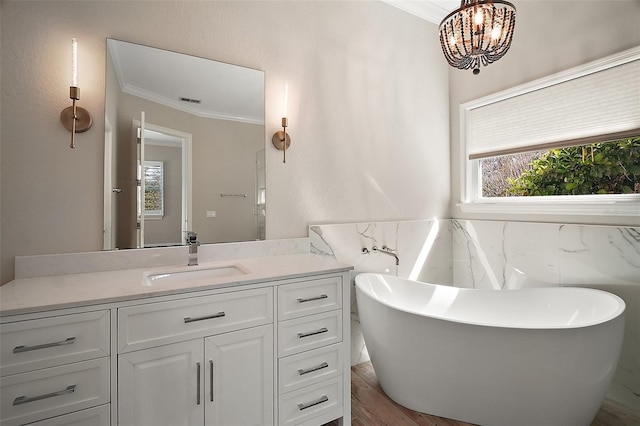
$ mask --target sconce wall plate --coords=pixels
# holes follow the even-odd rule
[[[76,106],[76,124],[75,133],[81,133],[85,132],[91,128],[92,124],[92,118],[87,110],[81,107]],[[63,109],[60,115],[60,119],[64,127],[70,132],[72,131],[73,127],[74,115],[73,110],[73,106],[70,106],[64,109]]]
[[[272,143],[275,148],[279,150],[289,149],[291,144],[291,140],[289,134],[281,130],[274,133],[272,139]],[[286,143],[286,148],[284,147]]]

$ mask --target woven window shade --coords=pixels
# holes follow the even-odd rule
[[[637,56],[630,61],[579,77],[553,84],[509,98],[470,109],[467,113],[467,139],[469,159],[475,159],[522,152],[563,147],[630,137],[640,135],[640,61]]]

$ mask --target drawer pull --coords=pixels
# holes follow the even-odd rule
[[[299,298],[297,299],[298,303],[303,303],[311,301],[319,300],[323,299],[327,299],[329,297],[325,294],[321,294],[320,296],[308,298]]]
[[[31,346],[27,346],[21,345],[22,346],[17,346],[13,349],[13,353],[19,353],[48,348],[60,346],[67,345],[75,343],[76,337],[70,337],[65,340],[61,341],[43,344]]]
[[[300,376],[316,371],[329,367],[329,364],[326,362],[322,362],[320,365],[306,369],[299,369],[297,370]]]
[[[298,338],[303,338],[311,336],[328,332],[328,330],[326,327],[322,327],[321,329],[309,332],[303,333],[299,333],[297,334]]]
[[[222,311],[212,315],[201,317],[196,318],[186,317],[184,319],[184,323],[188,323],[205,320],[223,317],[224,317],[226,312]]]
[[[199,361],[197,364],[196,362],[197,378],[196,382],[197,388],[196,397],[197,401],[197,405],[200,405],[200,401],[201,397],[200,391],[201,377],[200,379],[201,373],[201,367]]]
[[[36,396],[32,397],[22,396],[15,398],[13,402],[13,406],[20,405],[32,402],[54,397],[69,394],[75,392],[76,385],[69,385],[66,389],[55,392],[50,393]]]
[[[308,403],[299,403],[297,408],[301,411],[309,408],[314,406],[328,401],[330,399],[325,395],[323,395],[323,396],[316,400]]]

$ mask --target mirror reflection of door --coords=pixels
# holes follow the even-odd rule
[[[117,247],[116,240],[118,199],[123,192],[122,188],[118,187],[117,176],[118,175],[116,166],[117,162],[117,144],[114,139],[113,127],[109,119],[105,115],[105,138],[104,185],[104,239],[103,250],[112,250]]]
[[[136,133],[136,184],[137,188],[136,197],[136,247],[140,248],[144,247],[145,205],[145,191],[146,181],[144,178],[145,141],[145,112],[142,110],[140,114],[141,118]]]
[[[265,154],[265,149],[262,149],[256,152],[256,208],[255,212],[256,218],[256,229],[257,231],[256,240],[266,240],[266,177]]]
[[[137,213],[139,233],[138,248],[180,245],[185,244],[185,234],[190,229],[191,193],[191,135],[175,130],[144,122],[144,133],[140,130],[142,126],[138,127],[138,133],[142,134],[140,146],[143,153],[138,163],[140,180]]]

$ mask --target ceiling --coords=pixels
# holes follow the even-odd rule
[[[122,92],[158,103],[196,116],[256,124],[264,124],[264,72],[220,62],[116,40],[109,40],[108,46],[110,55],[118,80]]]
[[[436,24],[440,24],[440,23],[444,17],[459,7],[461,3],[459,0],[381,0],[386,3],[404,11]]]

